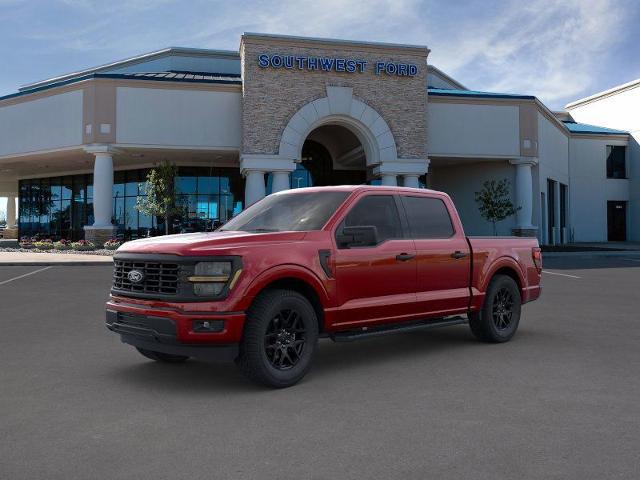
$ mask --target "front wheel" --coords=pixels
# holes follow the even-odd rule
[[[314,355],[318,339],[318,323],[315,311],[307,299],[297,292],[289,290],[269,290],[259,295],[249,310],[244,329],[243,339],[240,345],[240,352],[237,362],[244,374],[254,381],[273,388],[282,388],[292,386],[302,379],[309,369]]]
[[[511,277],[504,275],[496,275],[490,282],[483,305],[480,311],[469,314],[469,324],[473,334],[481,341],[495,343],[506,342],[514,336],[518,327],[521,313],[521,298],[518,286]]]

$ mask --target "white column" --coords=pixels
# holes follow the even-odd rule
[[[289,171],[272,171],[273,176],[272,183],[272,193],[275,193],[281,191],[290,189]]]
[[[112,153],[106,151],[104,152],[95,152],[93,194],[94,223],[92,227],[101,228],[112,228],[113,204],[113,160]]]
[[[265,197],[265,177],[264,179],[265,172],[261,170],[246,170],[245,173],[246,180],[245,189],[245,208],[260,200]]]
[[[535,228],[532,224],[533,202],[533,185],[532,166],[537,163],[537,159],[521,158],[522,159],[512,160],[509,162],[516,166],[515,194],[516,200],[516,207],[520,207],[516,214],[517,229],[531,229]]]
[[[406,173],[403,177],[404,187],[417,188],[419,188],[419,176],[417,175],[406,175]]]
[[[397,186],[397,178],[395,174],[383,174],[381,177],[381,184],[384,186]]]
[[[7,229],[11,229],[16,227],[16,196],[7,196],[7,202],[6,214],[7,216],[6,221]]]

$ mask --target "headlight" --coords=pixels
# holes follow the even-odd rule
[[[217,262],[203,262],[197,263],[195,267],[194,276],[188,277],[188,280],[193,283],[194,294],[198,296],[210,296],[214,297],[220,294],[228,283],[230,278],[232,267],[232,263],[228,261],[221,261]]]

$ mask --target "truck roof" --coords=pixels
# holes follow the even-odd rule
[[[279,194],[286,194],[305,193],[327,191],[341,191],[352,192],[378,190],[394,191],[401,193],[415,193],[417,189],[408,187],[377,185],[341,185],[337,186],[329,186],[307,187],[284,190],[276,193]],[[424,193],[445,194],[444,192],[428,189],[419,189],[419,191]]]

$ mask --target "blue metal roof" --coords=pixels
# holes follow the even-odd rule
[[[110,79],[123,79],[144,80],[174,82],[199,83],[220,84],[233,84],[242,85],[240,75],[228,74],[218,74],[194,72],[184,72],[170,71],[168,72],[151,72],[118,74],[112,73],[94,73],[53,83],[7,95],[0,97],[0,101],[7,99],[19,97],[42,91],[91,79],[107,78]]]
[[[571,133],[582,134],[594,134],[617,135],[626,135],[630,133],[622,130],[618,130],[602,127],[587,124],[568,121],[563,121],[564,125],[568,128]]]
[[[429,95],[442,96],[469,97],[491,98],[524,99],[532,100],[536,98],[535,96],[527,95],[503,93],[489,92],[466,90],[449,89],[431,88],[431,87],[427,89]]]

